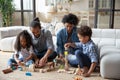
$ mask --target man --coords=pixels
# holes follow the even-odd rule
[[[33,45],[34,51],[36,55],[39,60],[37,60],[36,65],[39,67],[43,67],[46,63],[48,61],[53,61],[53,60],[57,55],[55,51],[54,53],[54,47],[52,39],[52,35],[51,35],[50,31],[43,29],[41,29],[41,25],[39,19],[40,18],[36,18],[31,22],[30,27],[30,29],[33,35]]]

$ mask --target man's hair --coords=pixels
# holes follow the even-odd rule
[[[84,26],[82,25],[81,27],[77,29],[77,33],[81,35],[82,36],[89,36],[90,39],[92,35],[92,31],[91,28],[85,25]]]
[[[41,30],[41,26],[40,21],[38,17],[36,17],[36,19],[35,17],[31,23],[30,22],[30,27],[34,28],[39,27]]]
[[[69,14],[64,16],[62,20],[62,23],[66,24],[64,23],[69,23],[74,25],[77,26],[79,22],[79,20],[77,16],[71,13]]]

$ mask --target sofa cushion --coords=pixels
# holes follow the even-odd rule
[[[98,46],[98,45],[100,42],[101,38],[92,38],[93,42]]]
[[[120,29],[116,29],[116,39],[120,39]]]
[[[113,38],[101,38],[100,43],[99,41],[98,47],[99,49],[104,46],[115,46],[116,42],[115,38],[111,39]]]
[[[21,32],[23,27],[26,27],[24,26],[11,26],[9,27],[4,27],[0,28],[0,39],[8,37],[16,36],[17,34]]]
[[[5,29],[1,29],[0,27],[0,39],[10,36],[9,35],[8,36],[9,30]]]
[[[120,49],[120,39],[116,39],[116,47]]]
[[[101,59],[100,66],[100,72],[102,77],[105,78],[119,79],[120,79],[120,53],[116,53],[114,52],[112,53],[108,53],[110,54],[105,56]]]
[[[14,46],[13,48],[16,37],[8,37],[6,38],[5,38],[1,40],[0,41],[0,49],[3,51],[14,51]]]
[[[120,49],[115,46],[103,46],[100,50],[100,59],[103,59],[101,58],[111,53],[114,53],[112,54],[116,53],[120,53]]]
[[[102,29],[101,33],[98,34],[101,34],[101,38],[114,38],[115,40],[116,36],[116,30],[114,29]]]
[[[102,30],[103,29],[92,29],[92,37],[95,38],[101,38],[101,34],[100,34]]]

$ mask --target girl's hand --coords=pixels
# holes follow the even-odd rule
[[[16,61],[18,65],[19,64],[22,62],[19,60]]]
[[[25,65],[24,62],[23,62],[19,60],[18,59],[17,64],[20,66],[24,66]]]

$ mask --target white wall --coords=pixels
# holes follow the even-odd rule
[[[89,9],[88,4],[89,0],[78,0],[80,1],[76,1],[72,3],[71,7],[71,11],[75,12],[78,11],[83,10],[81,11],[86,10],[88,10]],[[36,11],[39,12],[45,12],[45,7],[46,9],[45,4],[45,0],[36,0]],[[63,3],[63,7],[67,5],[66,4],[64,5]],[[69,7],[68,3],[67,6]],[[46,0],[46,1],[47,1],[48,0]]]
[[[88,5],[89,1],[90,0],[79,0],[81,1],[77,1],[73,3],[71,10],[74,11],[78,11],[89,10],[89,3]]]
[[[88,8],[88,4],[89,0],[77,0],[79,1],[75,1],[72,3],[71,10],[74,11],[86,10],[90,9]],[[46,1],[48,0],[36,0],[36,11],[39,12],[45,12],[46,10]],[[24,4],[22,5],[24,5],[24,9],[32,9],[32,0],[24,0]],[[14,5],[15,3],[15,8],[18,10],[20,10],[20,0],[13,0]],[[65,5],[63,4],[65,7],[66,5],[65,3]],[[68,6],[69,6],[69,5],[68,4]]]
[[[36,0],[36,11],[39,12],[45,12],[45,0]]]

